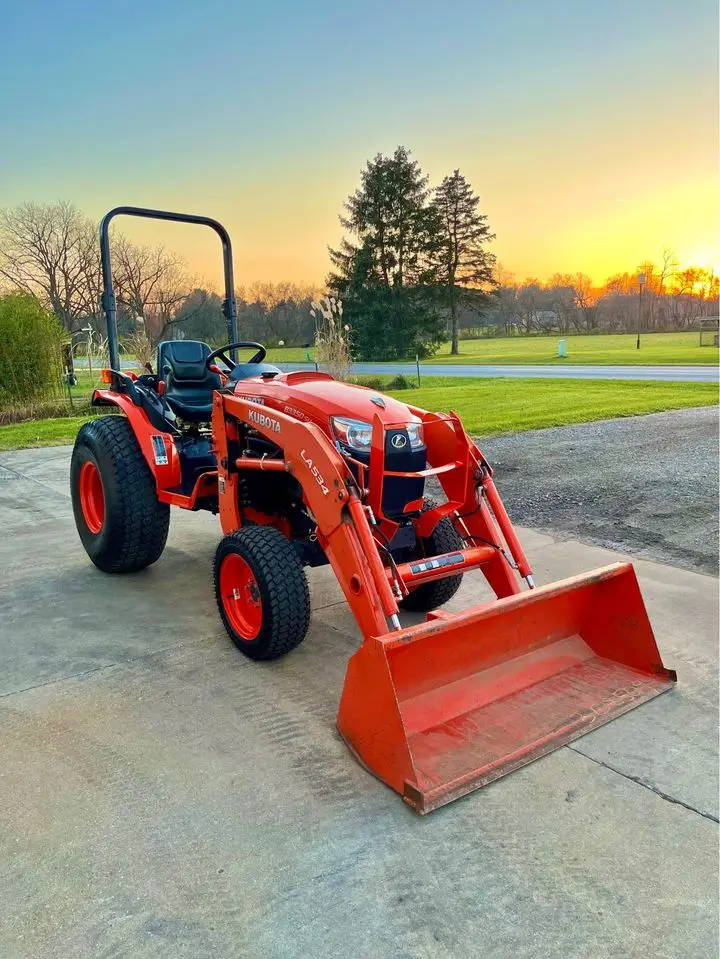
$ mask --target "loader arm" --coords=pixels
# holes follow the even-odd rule
[[[235,485],[242,470],[286,470],[300,482],[307,508],[317,524],[317,534],[362,632],[363,642],[349,662],[337,720],[338,729],[355,757],[422,814],[478,788],[547,753],[672,687],[676,675],[663,666],[631,565],[619,565],[522,593],[517,574],[530,577],[530,568],[492,480],[492,471],[455,416],[424,414],[430,471],[439,477],[449,501],[421,515],[419,523],[429,530],[445,515],[453,518],[469,546],[456,554],[385,567],[374,534],[372,505],[365,505],[349,467],[319,427],[236,396],[217,393],[213,413],[218,458],[220,513],[225,533],[241,525]],[[430,614],[426,623],[400,629],[396,593],[408,583],[479,566],[499,599],[461,612]],[[284,458],[266,462],[231,456],[228,445],[242,421],[281,448]],[[378,453],[370,463],[370,489],[387,474]],[[387,424],[374,423],[374,447],[381,448]]]
[[[270,410],[242,398],[217,392],[215,396],[213,411],[213,431],[217,439],[219,510],[224,533],[228,533],[242,526],[242,518],[237,503],[237,482],[243,470],[282,469],[294,476],[302,487],[304,501],[317,526],[316,534],[331,564],[361,630],[365,636],[381,635],[387,632],[389,619],[399,628],[397,603],[388,582],[365,511],[360,501],[355,481],[343,458],[336,451],[325,434],[314,424],[301,421],[274,409]],[[283,460],[268,461],[230,456],[228,439],[236,435],[236,422],[244,423],[277,445],[283,452]]]
[[[388,521],[383,515],[381,506],[384,483],[387,477],[436,477],[448,500],[421,514],[415,525],[417,535],[427,537],[441,519],[447,516],[470,548],[463,552],[461,561],[434,574],[443,576],[480,567],[498,599],[522,591],[517,574],[525,578],[529,586],[534,586],[531,568],[492,479],[492,470],[482,454],[467,434],[456,414],[431,413],[411,407],[411,411],[419,417],[423,424],[429,467],[419,472],[387,472],[384,463],[385,435],[400,424],[383,423],[378,415],[373,422],[372,452],[370,460],[368,502],[374,515],[379,517],[387,539],[391,538],[397,524]]]

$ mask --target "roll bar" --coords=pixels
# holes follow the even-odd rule
[[[237,307],[235,298],[231,241],[226,229],[216,220],[202,216],[128,206],[119,206],[108,212],[100,223],[100,244],[103,285],[101,304],[106,319],[110,368],[118,371],[120,364],[116,316],[117,308],[113,285],[109,240],[109,226],[114,217],[122,215],[189,223],[207,226],[214,230],[222,241],[225,293],[222,310],[227,322],[228,342],[234,342],[238,339],[237,322]]]

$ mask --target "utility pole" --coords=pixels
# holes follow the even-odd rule
[[[639,292],[639,303],[637,327],[637,332],[636,349],[640,350],[640,331],[642,315],[642,300],[643,288],[646,278],[645,273],[642,272],[638,274]]]

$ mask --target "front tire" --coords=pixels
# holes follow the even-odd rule
[[[462,573],[421,584],[410,592],[399,604],[402,609],[415,612],[428,612],[445,604],[453,597],[460,587],[463,577]],[[445,517],[439,521],[432,533],[426,538],[418,537],[417,544],[410,557],[413,560],[444,553],[462,552],[465,544],[449,518]],[[436,503],[426,497],[423,512],[435,507]]]
[[[70,474],[73,510],[80,539],[92,562],[105,573],[120,573],[138,571],[154,563],[163,552],[169,529],[170,507],[158,501],[154,479],[141,451],[130,422],[123,416],[113,415],[94,419],[83,425],[78,433],[72,455]]]
[[[220,614],[230,638],[245,655],[254,660],[272,660],[284,655],[300,644],[305,637],[309,626],[311,611],[309,590],[302,565],[295,551],[285,537],[273,527],[259,525],[245,527],[224,537],[218,545],[214,563],[215,594]]]

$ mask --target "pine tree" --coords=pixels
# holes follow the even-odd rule
[[[330,257],[335,270],[329,277],[329,286],[343,299],[346,320],[352,324],[354,348],[359,359],[392,359],[432,353],[442,339],[442,322],[433,296],[440,239],[436,214],[429,202],[428,179],[404,147],[398,147],[391,157],[378,155],[366,164],[360,188],[348,198],[340,221],[352,239],[345,238],[338,250],[330,250]]]
[[[496,260],[495,256],[484,249],[484,245],[496,237],[490,233],[486,215],[479,213],[479,198],[457,168],[451,175],[445,177],[440,185],[435,189],[431,204],[441,225],[441,239],[439,247],[437,276],[444,289],[444,298],[449,306],[451,326],[451,354],[458,355],[458,307],[462,299],[470,296],[474,299],[484,298],[483,289],[493,286],[493,270]]]

